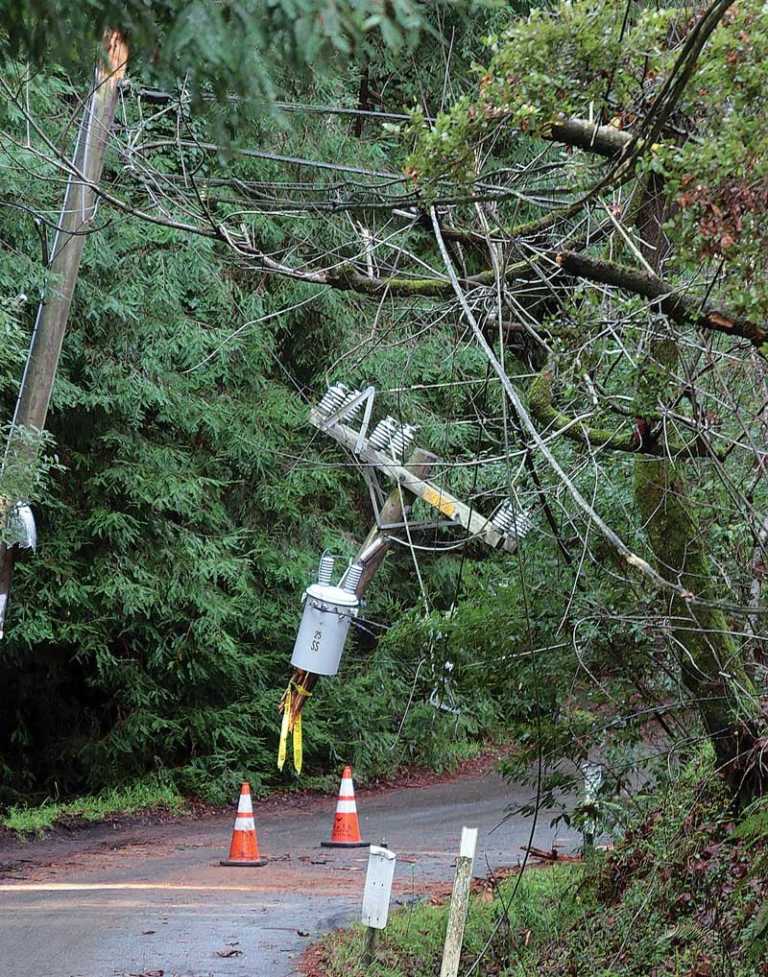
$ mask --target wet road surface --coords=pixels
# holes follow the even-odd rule
[[[234,817],[228,814],[162,825],[83,831],[80,838],[53,843],[39,842],[0,856],[0,971],[3,977],[122,977],[163,973],[164,977],[287,977],[295,973],[302,951],[324,932],[358,919],[368,850],[321,849],[320,842],[328,838],[335,805],[334,798],[314,798],[301,810],[254,806],[260,849],[271,861],[262,868],[219,867],[218,860],[226,855]],[[528,799],[528,790],[515,791],[492,773],[429,786],[357,794],[363,838],[377,843],[384,839],[398,855],[393,901],[405,902],[442,882],[449,891],[462,825],[480,828],[474,874],[482,876],[499,867],[516,865],[530,840],[531,820],[517,817],[501,823],[506,805]],[[543,849],[558,843],[565,851],[578,846],[579,838],[565,829],[551,829],[547,815],[540,815],[532,844]]]

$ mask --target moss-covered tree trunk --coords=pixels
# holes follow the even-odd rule
[[[754,749],[758,737],[757,696],[746,670],[740,641],[733,637],[727,620],[721,611],[691,604],[674,595],[660,611],[669,621],[669,633],[674,651],[680,665],[682,681],[699,711],[706,731],[712,741],[723,774],[743,800],[764,790],[765,780],[756,764],[760,760]],[[707,550],[681,465],[662,458],[642,456],[635,463],[635,497],[659,571],[701,598],[715,601],[719,596],[713,581]]]
[[[763,792],[768,782],[760,764],[758,696],[745,667],[742,647],[721,610],[693,605],[679,596],[660,598],[666,602],[660,612],[669,622],[669,637],[681,671],[681,679],[699,713],[714,747],[720,770],[741,802]],[[673,460],[665,451],[658,455],[638,455],[635,463],[634,496],[659,572],[701,599],[715,601],[720,596],[712,572],[707,542],[700,527],[695,504],[688,487],[685,469],[689,462]],[[653,425],[660,405],[672,399],[680,387],[675,375],[681,354],[674,334],[671,330],[667,335],[654,334],[647,355],[637,371],[635,410],[639,437],[664,437],[664,428]],[[667,199],[660,181],[653,177],[646,188],[637,216],[645,259],[658,274],[668,246],[662,228],[666,213]]]

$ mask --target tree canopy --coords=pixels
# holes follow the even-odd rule
[[[680,8],[584,0],[521,11],[398,4],[192,4],[125,8],[137,58],[124,85],[54,400],[51,429],[58,461],[38,493],[46,545],[21,569],[17,616],[1,659],[22,704],[4,731],[8,789],[18,791],[21,766],[45,784],[65,763],[71,785],[170,769],[196,789],[212,777],[227,790],[243,770],[266,778],[276,735],[274,712],[297,618],[298,594],[325,546],[352,553],[372,520],[357,462],[310,432],[305,418],[330,381],[377,385],[381,410],[419,425],[418,443],[440,455],[440,482],[488,515],[506,497],[532,514],[537,528],[513,556],[487,551],[457,531],[401,536],[357,636],[343,683],[318,686],[309,768],[317,772],[342,749],[377,771],[407,755],[435,756],[451,741],[519,722],[521,770],[534,753],[585,755],[594,741],[631,752],[649,715],[679,750],[707,735],[730,788],[745,799],[764,790],[764,549],[768,535],[765,485],[766,295],[763,278],[765,10],[753,0]],[[92,43],[117,13],[106,4],[62,14],[60,32],[43,41],[33,6],[8,23],[8,58],[27,52],[37,67],[9,59],[2,87],[4,347],[0,359],[4,403],[11,405],[33,317],[28,297],[45,286],[39,255],[72,163],[68,148],[79,83],[68,74],[67,37]],[[244,81],[280,105],[230,120],[226,95],[239,96]],[[360,704],[351,731],[338,720],[341,689]],[[69,718],[67,733],[41,732],[42,710]],[[434,705],[447,682],[462,705],[455,715]],[[299,75],[292,66],[322,56],[325,69]]]

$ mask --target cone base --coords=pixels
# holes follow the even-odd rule
[[[353,842],[322,841],[320,846],[330,848],[350,848],[369,847],[370,843],[365,841]]]
[[[267,859],[249,860],[220,860],[219,864],[222,866],[233,867],[260,867],[267,864]]]

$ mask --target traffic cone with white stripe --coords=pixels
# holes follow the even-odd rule
[[[343,772],[333,827],[330,841],[322,841],[322,847],[367,847],[370,843],[362,841],[357,813],[351,767],[346,765]]]
[[[229,866],[252,867],[266,865],[266,859],[261,858],[255,828],[250,790],[250,786],[247,782],[242,784],[228,858],[220,861],[220,865]]]

